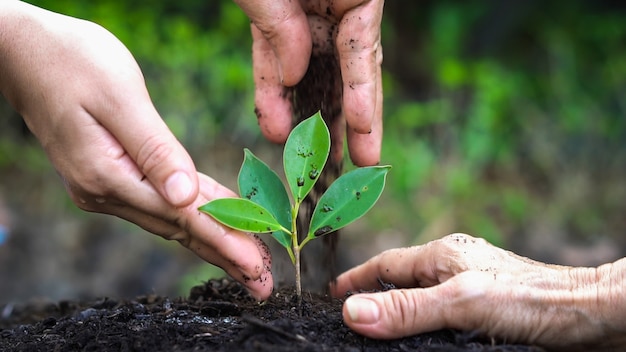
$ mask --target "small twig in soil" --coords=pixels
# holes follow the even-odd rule
[[[383,291],[387,291],[392,290],[397,288],[393,283],[389,283],[385,282],[379,277],[378,276],[377,280],[381,286],[381,290]]]
[[[302,335],[289,333],[281,329],[271,325],[259,319],[252,316],[247,315],[243,315],[242,320],[256,327],[264,329],[286,338],[297,341],[308,342]]]
[[[345,299],[346,298],[354,294],[361,293],[368,293],[383,292],[395,289],[397,289],[397,288],[394,284],[385,282],[380,277],[376,277],[378,282],[381,287],[380,289],[366,290],[361,289],[355,292],[353,291],[347,291],[345,295]]]

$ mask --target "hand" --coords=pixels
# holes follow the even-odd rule
[[[379,288],[378,278],[396,285],[401,288],[383,292],[351,295],[345,302],[343,312],[345,323],[358,333],[374,338],[389,339],[447,328],[476,331],[490,337],[503,338],[507,341],[541,345],[553,349],[580,350],[626,347],[626,302],[624,285],[626,276],[626,259],[596,268],[576,268],[539,263],[493,246],[483,240],[463,234],[454,234],[422,246],[390,250],[341,275],[332,289],[335,296],[362,289],[369,290]]]
[[[18,1],[0,4],[0,90],[21,115],[41,143],[62,179],[71,198],[80,208],[89,211],[112,214],[130,221],[169,240],[176,240],[205,260],[223,268],[234,278],[244,283],[255,297],[263,299],[269,296],[273,287],[269,264],[269,253],[255,237],[225,228],[196,209],[211,199],[236,195],[207,176],[197,172],[189,155],[165,125],[150,100],[141,71],[130,53],[112,34],[95,24],[46,11]]]
[[[266,137],[273,142],[281,143],[285,141],[291,129],[291,104],[284,94],[285,88],[296,85],[305,74],[311,55],[323,53],[337,54],[343,81],[343,114],[348,125],[347,136],[351,160],[358,166],[373,165],[379,163],[382,134],[382,87],[381,76],[382,48],[380,42],[380,30],[384,0],[338,0],[306,1],[272,0],[259,1],[247,0],[234,0],[252,20],[254,78],[256,87],[255,102],[260,127]],[[329,126],[334,134],[333,143],[342,144],[345,122],[337,121],[342,126]],[[343,150],[339,144],[334,150]]]

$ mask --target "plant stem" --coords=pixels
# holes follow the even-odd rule
[[[300,264],[301,266],[300,257],[300,249],[301,249],[298,238],[297,223],[297,218],[300,202],[296,202],[295,206],[292,210],[292,229],[291,236],[292,234],[293,263],[295,268],[296,290],[298,305],[299,309],[301,306],[302,298],[301,275]]]
[[[298,307],[301,307],[302,299],[301,275],[300,264],[300,249],[298,245],[297,244],[297,237],[294,244],[293,252],[294,250],[295,264],[294,262],[295,268],[296,290],[297,297],[298,303]]]

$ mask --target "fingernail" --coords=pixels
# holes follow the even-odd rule
[[[186,201],[192,191],[192,184],[191,180],[187,174],[183,172],[179,171],[171,175],[167,180],[165,184],[165,188],[166,194],[170,202],[175,205],[180,204]]]
[[[345,304],[351,321],[355,323],[366,324],[371,324],[375,323],[379,320],[380,314],[378,306],[375,302],[369,299],[356,297],[351,297],[346,300]]]

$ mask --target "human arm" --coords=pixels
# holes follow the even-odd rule
[[[353,1],[343,0],[311,2],[280,0],[253,1],[249,0],[234,0],[252,20],[253,56],[255,91],[255,105],[261,129],[269,140],[280,143],[285,141],[291,128],[291,102],[285,98],[285,89],[298,83],[306,72],[311,55],[336,52],[340,64],[343,83],[343,115],[345,119],[336,121],[337,126],[330,126],[334,134],[333,143],[343,143],[343,130],[347,131],[348,147],[352,161],[359,166],[372,165],[379,163],[382,134],[382,82],[381,78],[382,50],[380,39],[380,30],[384,0],[361,0]],[[341,145],[333,149],[342,151]]]
[[[536,344],[555,350],[614,350],[626,348],[626,271],[626,258],[595,268],[572,267],[543,264],[491,245],[483,240],[463,234],[454,234],[421,246],[386,251],[340,276],[332,290],[338,297],[349,291],[378,288],[377,277],[400,288],[378,293],[352,295],[345,301],[343,313],[346,324],[359,333],[374,338],[394,338],[447,328],[476,331],[486,336],[500,338],[513,342]]]
[[[190,156],[165,125],[151,101],[140,69],[129,51],[110,33],[96,24],[47,11],[20,1],[0,1],[0,91],[22,116],[29,128],[41,143],[63,181],[70,196],[76,205],[84,210],[117,215],[169,240],[176,240],[205,260],[221,267],[233,277],[247,286],[256,298],[268,298],[273,286],[269,265],[269,253],[254,237],[225,228],[197,210],[199,206],[214,198],[236,195],[209,177],[197,172]]]

